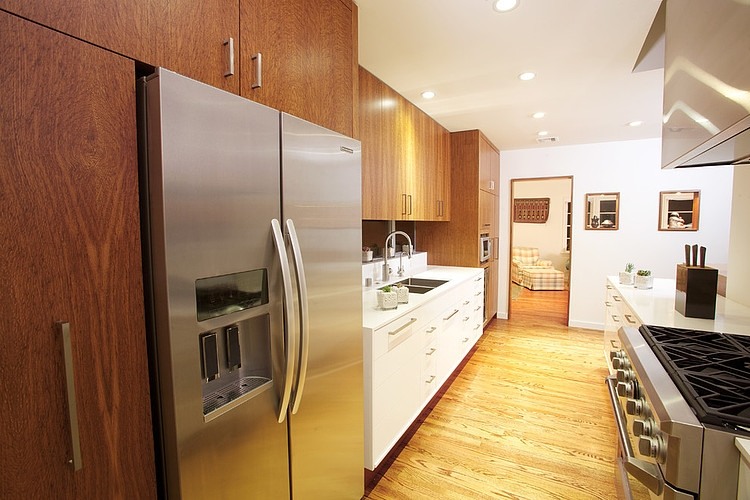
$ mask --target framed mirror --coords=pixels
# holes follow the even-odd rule
[[[694,190],[692,191],[666,191],[660,193],[659,214],[659,224],[658,229],[661,231],[697,231],[699,227],[699,219],[700,191]]]
[[[617,230],[619,226],[619,193],[588,193],[586,196],[586,210],[585,229],[590,230]]]

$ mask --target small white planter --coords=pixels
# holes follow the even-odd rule
[[[408,303],[409,299],[409,291],[408,287],[404,286],[399,286],[401,287],[396,287],[397,298],[397,302],[400,303]]]
[[[374,251],[371,250],[367,251],[362,251],[362,261],[365,262],[369,262],[373,260],[373,252]]]
[[[635,288],[642,289],[649,289],[653,288],[653,276],[642,276],[636,275],[634,278],[634,282]]]
[[[622,271],[624,272],[619,272],[619,283],[621,284],[628,285],[632,285],[633,283],[634,274],[632,273],[626,272]]]
[[[397,308],[398,304],[398,297],[397,292],[392,291],[390,292],[385,292],[381,290],[377,290],[377,295],[378,307],[385,310],[393,309]]]

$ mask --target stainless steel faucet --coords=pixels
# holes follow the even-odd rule
[[[411,260],[412,250],[412,242],[408,234],[402,231],[393,231],[387,236],[385,240],[383,256],[384,260],[383,271],[383,281],[387,281],[390,279],[391,271],[388,265],[388,245],[389,239],[394,238],[395,243],[395,236],[399,234],[404,236],[408,242],[408,256]],[[403,276],[404,270],[402,261],[403,251],[399,258],[399,268],[397,272],[399,277]]]

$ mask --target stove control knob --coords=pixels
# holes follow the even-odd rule
[[[634,420],[633,425],[633,431],[636,436],[652,436],[654,432],[654,422],[651,418],[643,420]]]
[[[617,387],[617,394],[622,397],[638,399],[639,395],[638,385],[637,381],[633,380],[634,381],[624,381],[618,382]]]
[[[628,358],[618,357],[616,357],[612,359],[612,364],[613,368],[618,369],[628,369],[632,366],[631,365],[629,361]]]
[[[664,463],[666,456],[666,447],[662,437],[657,435],[658,436],[641,436],[639,440],[638,447],[641,454],[648,457],[656,458],[659,463]]]
[[[632,370],[628,369],[619,369],[616,371],[616,375],[618,382],[628,382],[634,379],[634,373]]]
[[[643,399],[628,399],[626,402],[626,410],[627,414],[637,416],[642,416],[644,412],[644,403]]]
[[[615,349],[617,350],[612,350],[609,355],[611,360],[613,360],[616,358],[624,358],[626,355],[625,351],[620,349]]]

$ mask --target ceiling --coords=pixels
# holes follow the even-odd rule
[[[663,69],[633,72],[633,67],[662,0],[520,0],[520,5],[510,12],[496,13],[488,0],[355,0],[359,8],[359,63],[450,131],[479,128],[501,150],[520,149],[661,137]],[[547,131],[557,142],[539,143],[536,138],[539,131]],[[517,75],[528,71],[537,73],[532,81],[520,81]],[[424,90],[433,90],[437,95],[429,101],[420,97]],[[546,113],[542,119],[531,118],[538,110]],[[640,127],[627,126],[632,121],[643,121]]]

